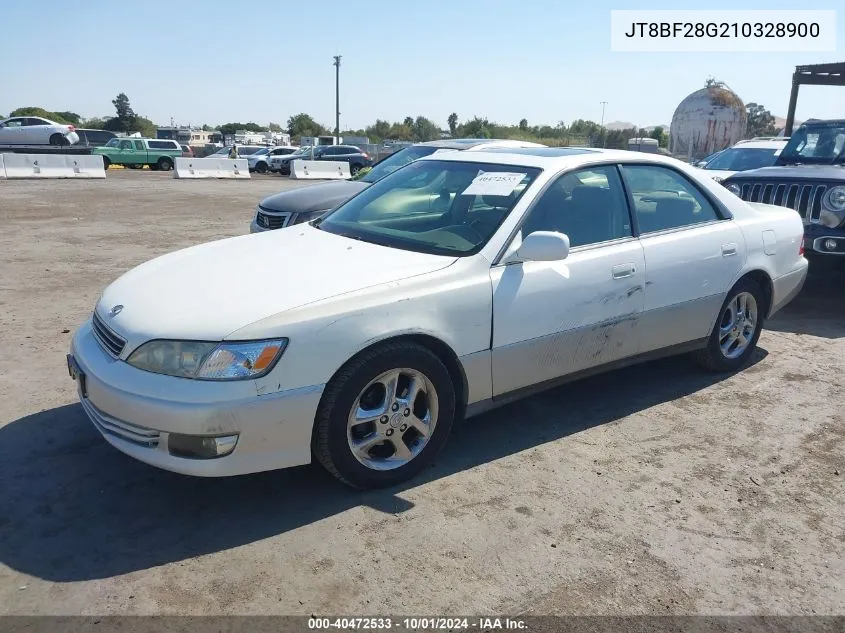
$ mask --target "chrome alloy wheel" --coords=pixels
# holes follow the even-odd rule
[[[347,433],[349,447],[356,459],[367,468],[380,471],[396,469],[410,462],[425,448],[433,433],[438,417],[438,397],[432,382],[421,372],[413,369],[403,368],[385,372],[370,382],[359,394],[354,402],[348,418]]]
[[[746,351],[753,339],[758,317],[757,304],[755,297],[750,292],[740,292],[725,308],[721,316],[719,334],[719,344],[721,351],[725,358],[732,359],[739,357]]]

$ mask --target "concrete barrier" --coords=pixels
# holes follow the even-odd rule
[[[5,179],[6,177],[4,162],[3,154],[0,154],[0,179]]]
[[[6,178],[105,178],[105,173],[102,156],[98,155],[33,154],[6,153],[2,155]]]
[[[351,178],[349,163],[344,161],[314,161],[297,159],[292,161],[290,178],[299,179],[347,179]]]
[[[247,159],[199,158],[176,158],[173,173],[173,178],[250,178]]]

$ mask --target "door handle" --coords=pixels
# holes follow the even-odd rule
[[[630,277],[634,275],[636,271],[634,264],[630,263],[626,264],[617,265],[612,268],[612,275],[613,279],[622,279]]]
[[[737,246],[734,242],[729,244],[722,244],[721,249],[722,255],[726,257],[736,255],[737,253]]]

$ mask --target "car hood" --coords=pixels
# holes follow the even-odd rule
[[[709,170],[701,169],[702,174],[713,179],[717,182],[721,182],[721,181],[730,177],[737,173],[736,171],[726,170]]]
[[[774,166],[739,172],[731,176],[733,181],[741,179],[745,180],[776,179],[788,180],[792,179],[799,180],[803,179],[824,180],[845,180],[845,167],[837,165],[811,165],[784,166]]]
[[[439,270],[452,264],[457,258],[411,252],[350,239],[323,231],[306,224],[279,230],[230,238],[192,247],[159,257],[130,270],[106,288],[96,307],[97,314],[116,332],[127,340],[127,351],[151,339],[221,340],[233,332],[254,322],[310,303]],[[123,307],[114,317],[108,314],[118,305]]]
[[[368,187],[370,183],[359,181],[339,180],[299,188],[278,193],[262,200],[259,206],[269,211],[282,212],[306,212],[321,211],[334,208]]]

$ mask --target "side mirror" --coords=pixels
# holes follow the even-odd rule
[[[522,261],[559,261],[567,258],[570,250],[570,241],[568,236],[562,233],[549,231],[537,231],[528,235],[507,263]]]

